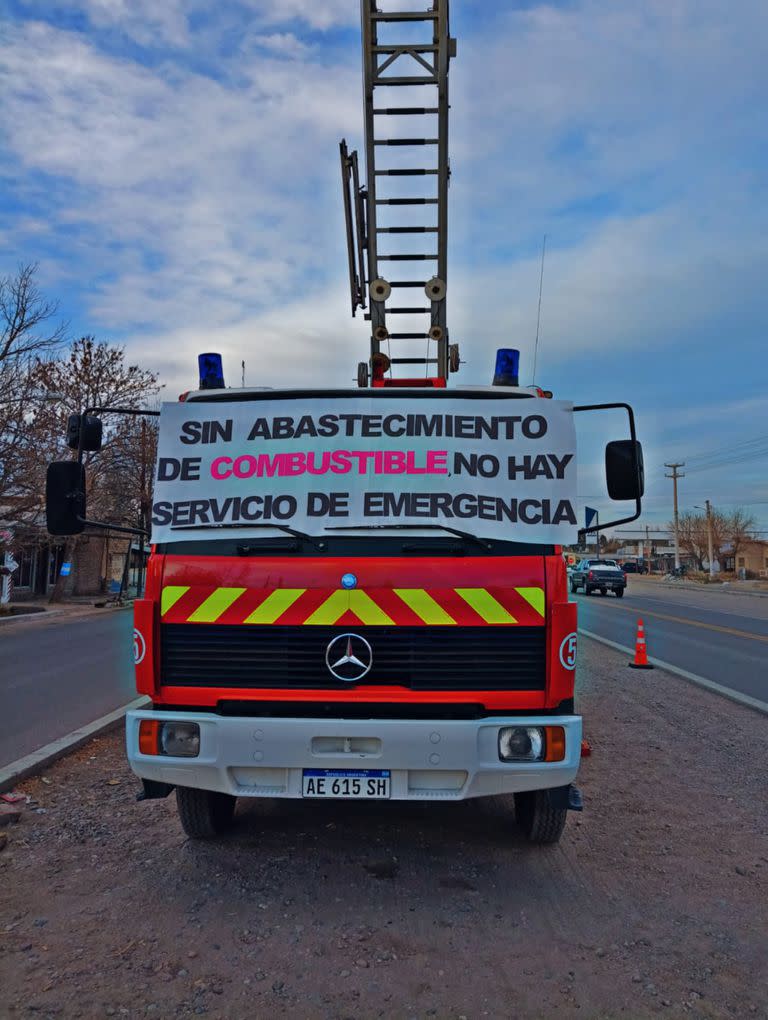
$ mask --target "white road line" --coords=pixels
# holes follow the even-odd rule
[[[768,714],[768,703],[731,689],[705,678],[689,672],[672,664],[649,656],[648,661],[652,664],[697,685],[764,713]],[[627,653],[630,657],[634,655],[634,650],[628,647],[586,630],[579,628],[579,634],[617,650]]]
[[[0,768],[0,792],[12,789],[15,784],[30,776],[39,772],[59,758],[83,745],[90,739],[107,730],[125,716],[127,711],[144,707],[151,701],[148,697],[143,696],[89,724],[51,742],[28,755]]]

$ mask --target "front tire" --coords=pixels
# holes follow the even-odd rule
[[[182,826],[186,834],[192,839],[210,839],[223,833],[231,826],[235,808],[236,798],[230,795],[212,791],[181,787],[176,787],[177,807]]]
[[[570,582],[570,589],[571,593],[576,593],[577,591],[577,587],[576,583],[572,580]]]
[[[514,795],[516,820],[531,844],[550,845],[559,842],[566,822],[567,808],[552,807],[547,790],[519,792]]]
[[[617,598],[623,598],[624,594],[624,589],[615,589],[615,594]]]

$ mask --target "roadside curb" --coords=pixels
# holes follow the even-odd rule
[[[21,781],[42,771],[58,759],[79,748],[93,738],[109,731],[117,726],[128,711],[145,707],[150,701],[149,697],[143,696],[89,724],[51,742],[28,755],[0,768],[0,793],[10,790]]]
[[[47,609],[43,612],[15,614],[0,618],[0,627],[14,623],[28,625],[34,622],[50,621],[54,617],[59,622],[64,622],[68,620],[77,621],[97,615],[131,609],[132,605],[104,607],[85,606],[81,608],[61,608]]]
[[[682,669],[664,661],[648,656],[649,663],[686,680],[698,686],[764,714],[768,714],[768,703],[723,686],[715,682]],[[634,650],[626,646],[603,637],[587,630],[579,629],[578,634],[619,651],[624,652],[631,656],[634,655]]]
[[[743,597],[749,597],[768,598],[768,592],[755,590],[747,591],[733,588],[728,584],[711,585],[703,584],[689,584],[674,582],[668,582],[662,581],[658,584],[665,590],[685,590],[701,592],[706,591]]]
[[[45,610],[41,612],[30,612],[4,615],[0,616],[0,626],[33,618],[49,619],[53,616],[62,615],[63,611],[59,609],[53,609],[51,610]]]

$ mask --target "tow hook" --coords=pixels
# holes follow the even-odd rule
[[[571,785],[548,789],[548,794],[550,803],[553,808],[570,810],[579,812],[583,810],[583,804],[581,792],[575,785]]]
[[[174,786],[169,784],[147,779],[142,779],[143,788],[136,796],[136,800],[140,801],[166,798],[173,790]]]

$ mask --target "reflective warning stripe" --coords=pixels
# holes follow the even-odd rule
[[[526,600],[542,618],[545,616],[545,595],[542,588],[534,587],[522,587],[513,589]]]
[[[455,592],[470,605],[487,624],[516,624],[516,618],[505,609],[486,589],[478,588],[456,588]]]
[[[541,626],[544,622],[546,606],[544,589],[539,587],[501,588],[374,588],[367,590],[284,588],[276,589],[232,587],[180,586],[164,587],[161,596],[161,616],[166,623],[206,623],[263,625],[356,626]]]
[[[198,623],[213,623],[247,590],[244,588],[226,588],[222,587],[215,590],[188,618],[189,622]]]
[[[162,590],[161,597],[161,616],[165,616],[166,614],[184,594],[190,590],[189,586],[167,586]]]
[[[394,589],[395,593],[428,625],[455,625],[456,621],[423,589]]]
[[[261,605],[250,614],[243,622],[247,624],[272,624],[302,596],[307,589],[277,589],[271,592]]]
[[[394,621],[385,613],[365,591],[357,589],[351,591],[341,590],[335,591],[304,621],[305,625],[333,625],[348,611],[353,612],[363,624],[372,626],[393,625]]]

